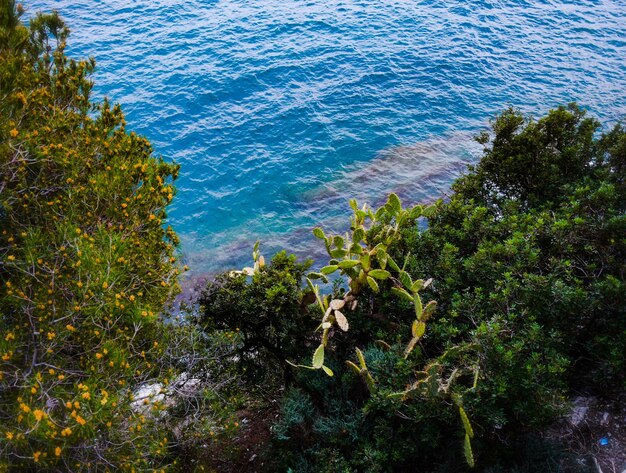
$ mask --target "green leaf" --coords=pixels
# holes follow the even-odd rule
[[[346,365],[355,371],[356,374],[359,375],[361,374],[361,370],[356,364],[349,360],[346,360]]]
[[[479,376],[479,372],[480,370],[478,366],[475,367],[474,379],[473,384],[471,389],[473,389],[475,390],[477,386]]]
[[[320,271],[323,275],[327,275],[332,273],[336,271],[338,269],[338,265],[330,265],[322,268]]]
[[[386,251],[381,248],[377,251],[376,256],[377,259],[380,265],[381,269],[385,269],[387,265],[388,260],[388,256],[386,252]]]
[[[375,386],[375,382],[373,378],[367,369],[363,369],[365,370],[362,370],[362,376],[363,376],[368,388],[370,392],[374,392],[376,388]]]
[[[322,368],[327,375],[331,377],[335,375],[334,374],[332,370],[326,366],[324,365],[322,365]]]
[[[343,249],[344,245],[344,239],[340,236],[335,236],[333,240],[334,245],[339,249]]]
[[[391,193],[389,196],[388,200],[388,204],[392,214],[396,215],[399,214],[402,209],[401,201],[395,193]]]
[[[470,439],[474,437],[473,427],[472,429],[468,416],[462,406],[459,406],[459,413],[463,423],[466,434],[467,435],[468,435]]]
[[[432,300],[428,302],[424,308],[423,313],[422,319],[423,321],[427,321],[431,317],[435,310],[437,306],[437,302],[433,300]]]
[[[410,218],[415,219],[421,217],[423,212],[423,208],[421,205],[417,205],[411,209],[409,214],[410,216]]]
[[[369,276],[370,276],[376,279],[383,280],[387,279],[391,276],[389,272],[383,269],[374,269],[368,272]]]
[[[370,268],[370,257],[369,253],[365,253],[361,256],[360,261],[362,266],[365,271],[368,271]]]
[[[467,463],[472,469],[475,465],[471,443],[470,438],[466,433],[464,443],[464,450],[465,458]]]
[[[323,274],[314,272],[310,272],[312,273],[308,273],[307,277],[313,280],[320,279],[324,282],[327,283],[328,283],[328,279]]]
[[[369,285],[374,292],[378,292],[379,291],[379,287],[377,282],[372,277],[368,276],[367,279],[367,281]]]
[[[434,216],[437,210],[437,209],[436,205],[430,205],[423,208],[422,215],[427,218],[430,218]]]
[[[358,204],[356,200],[357,199],[350,199],[349,202],[349,204],[353,211],[357,211],[358,209]]]
[[[362,254],[363,250],[363,248],[358,244],[354,243],[350,248],[350,252],[354,254]]]
[[[362,352],[359,348],[355,348],[355,351],[360,364],[362,369],[367,369],[367,367],[364,356]]]
[[[399,274],[399,279],[407,290],[411,290],[413,283],[413,282],[410,276],[406,271],[400,269]]]
[[[395,271],[399,271],[400,270],[399,267],[393,259],[389,256],[387,261],[391,269]]]
[[[401,288],[394,287],[390,290],[392,290],[392,292],[401,297],[412,303],[413,301],[413,296],[410,294],[405,290]]]
[[[318,369],[322,367],[324,362],[324,345],[322,344],[321,343],[315,351],[313,356],[312,365],[315,369]]]
[[[412,334],[414,338],[420,339],[424,334],[426,329],[426,325],[425,323],[421,321],[415,320],[412,325]]]
[[[358,228],[354,230],[353,235],[353,243],[360,243],[365,237],[365,232],[363,228]]]
[[[321,239],[325,240],[326,238],[326,237],[323,231],[320,227],[316,227],[313,231],[313,235],[318,238]]]
[[[344,258],[348,253],[348,251],[344,249],[335,249],[330,252],[330,256],[333,258],[338,259]]]
[[[423,312],[423,308],[421,298],[418,293],[414,293],[414,302],[416,317],[418,320],[422,320]]]
[[[347,269],[352,268],[360,264],[360,260],[344,260],[340,262],[339,261],[338,267],[341,269]]]
[[[417,279],[413,284],[411,288],[411,291],[414,293],[419,291],[422,289],[424,282],[422,279]]]

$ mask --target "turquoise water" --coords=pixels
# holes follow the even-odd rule
[[[309,231],[318,224],[338,230],[346,226],[350,196],[378,204],[390,190],[398,192],[406,202],[429,200],[444,194],[452,179],[480,154],[470,136],[484,129],[494,114],[511,104],[536,117],[559,103],[578,101],[608,124],[626,116],[626,1],[417,1],[343,1],[243,0],[174,2],[170,0],[41,0],[24,2],[29,11],[59,9],[72,29],[69,52],[74,57],[94,56],[97,60],[95,97],[107,96],[123,105],[131,129],[149,137],[158,153],[183,165],[169,221],[182,237],[182,251],[196,273],[246,264],[254,241],[260,238],[266,255],[281,247],[302,254],[316,254],[320,247]]]

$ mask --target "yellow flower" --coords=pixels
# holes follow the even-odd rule
[[[55,450],[55,454],[58,458],[60,456],[62,451],[61,447],[56,447]]]
[[[33,457],[35,462],[38,462],[39,460],[40,455],[41,457],[41,453],[40,451],[36,451],[35,453],[34,451]]]
[[[100,353],[96,353],[95,357],[98,359],[100,359],[104,356]]]
[[[39,409],[37,409],[33,411],[33,413],[37,421],[41,421],[46,415],[45,412]]]
[[[6,258],[10,261],[14,261],[15,260],[15,256],[14,255],[10,255]]]
[[[108,284],[105,280],[105,282],[103,282],[102,287],[103,289],[107,289],[108,288]]]
[[[9,432],[6,433],[6,437],[8,440],[12,440],[14,436],[13,433]]]
[[[21,403],[20,406],[21,410],[26,413],[30,412],[30,407],[23,403]]]
[[[10,131],[10,135],[13,137],[16,137],[19,133],[19,131],[15,128]]]
[[[82,394],[82,398],[88,400],[90,399],[90,393],[88,392],[86,392]]]
[[[76,418],[77,423],[81,424],[79,425],[84,425],[86,424],[86,420],[84,419],[79,415]]]
[[[66,327],[67,330],[72,332],[76,330],[71,324],[67,324]]]
[[[61,435],[64,436],[68,436],[72,434],[72,431],[69,427],[62,430]]]

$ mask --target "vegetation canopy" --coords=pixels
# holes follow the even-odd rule
[[[484,145],[483,157],[452,185],[450,196],[433,204],[407,206],[393,193],[378,210],[351,200],[345,234],[332,234],[319,226],[313,232],[329,255],[318,269],[282,251],[266,263],[256,243],[251,267],[218,275],[203,287],[196,306],[174,312],[167,303],[178,290],[177,236],[164,222],[179,167],[154,156],[148,140],[128,131],[120,106],[90,101],[94,60],[76,61],[64,56],[69,31],[57,14],[35,15],[27,26],[21,22],[22,8],[6,0],[0,6],[0,471],[129,471],[182,470],[327,472],[456,471],[545,471],[550,464],[560,471],[582,471],[579,461],[544,454],[547,442],[536,435],[561,416],[574,392],[615,398],[626,386],[626,130],[619,124],[606,132],[576,104],[560,107],[534,121],[514,109],[505,110],[477,140]]]
[[[132,407],[134,390],[147,380],[161,379],[166,385],[171,374],[161,366],[165,337],[160,317],[167,299],[176,291],[179,270],[173,253],[178,240],[171,229],[164,229],[165,208],[174,195],[173,181],[179,168],[154,157],[148,140],[127,131],[120,106],[94,105],[89,98],[94,60],[74,61],[63,54],[69,31],[57,14],[35,15],[26,27],[18,20],[22,11],[6,0],[0,5],[0,327],[0,462],[12,468],[55,469],[68,471],[85,468],[158,465],[168,439],[157,429],[149,427],[150,417]],[[145,400],[153,412],[164,408],[158,400]]]

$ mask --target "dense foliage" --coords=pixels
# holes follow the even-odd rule
[[[436,330],[437,344],[455,343],[471,336],[480,346],[487,370],[483,387],[498,396],[479,396],[483,410],[501,418],[501,424],[530,425],[558,405],[558,397],[569,388],[594,385],[597,391],[623,386],[626,348],[626,182],[626,132],[620,125],[598,137],[599,123],[574,105],[555,110],[539,121],[525,121],[520,113],[509,110],[494,120],[491,140],[480,163],[454,184],[451,201],[440,205],[424,233],[410,228],[405,235],[405,249],[413,253],[414,271],[432,274],[441,311]]]
[[[149,409],[133,409],[133,391],[144,382],[159,380],[165,385],[172,373],[162,365],[167,339],[160,317],[167,299],[176,290],[178,270],[173,252],[178,240],[171,229],[163,229],[164,209],[173,196],[177,167],[154,157],[148,140],[127,131],[120,106],[93,105],[88,96],[92,86],[89,77],[95,62],[69,60],[64,53],[68,31],[57,14],[37,15],[24,27],[12,0],[0,2],[0,343],[0,468],[74,471],[108,467],[112,469],[133,465],[136,469],[158,466],[169,441],[153,420],[164,403],[158,399],[140,399]]]
[[[288,300],[318,299],[308,310],[319,314],[321,336],[295,330],[283,342],[301,350],[290,359],[301,367],[281,402],[281,417],[273,429],[280,467],[300,471],[402,471],[413,469],[449,471],[466,468],[476,453],[479,466],[506,463],[525,449],[510,449],[536,427],[548,425],[564,408],[573,390],[607,391],[623,388],[625,342],[626,196],[625,191],[626,133],[620,125],[599,137],[599,124],[574,105],[555,110],[537,122],[509,109],[493,121],[492,132],[478,138],[486,146],[482,160],[454,184],[451,197],[430,207],[403,210],[393,194],[385,206],[375,211],[352,203],[351,231],[343,236],[327,236],[319,228],[314,233],[325,242],[330,258],[328,265],[294,285],[291,275]],[[251,281],[240,275],[233,282],[260,307],[268,307],[264,287],[282,286],[284,275],[259,268]],[[236,314],[252,302],[230,299],[228,316],[219,320],[232,327],[240,322]],[[348,280],[338,280],[326,294],[310,281],[338,271]],[[288,325],[296,304],[285,314],[276,304],[270,317]],[[257,352],[257,361],[275,370],[280,361]],[[204,323],[217,317],[214,303],[203,306]],[[432,307],[436,298],[439,308],[420,319],[424,307]],[[220,290],[212,286],[211,300],[221,299]],[[417,278],[433,278],[432,285]]]
[[[295,257],[280,251],[266,267],[259,254],[258,268],[245,272],[233,272],[220,275],[210,282],[198,301],[204,310],[198,321],[204,330],[209,333],[216,331],[232,331],[238,346],[236,352],[240,370],[251,382],[273,382],[277,379],[288,384],[291,378],[292,367],[285,361],[302,353],[303,348],[300,344],[304,336],[315,328],[315,321],[307,309],[307,302],[301,290],[302,279],[311,262],[297,263]]]
[[[329,261],[316,272],[308,272],[311,265],[281,251],[267,265],[256,244],[251,268],[221,274],[207,284],[186,325],[175,322],[185,309],[169,315],[167,303],[178,288],[177,238],[172,229],[163,226],[178,167],[154,156],[147,140],[127,131],[120,107],[90,101],[92,61],[73,61],[64,55],[68,30],[57,14],[34,16],[26,27],[13,1],[2,1],[0,11],[0,471],[152,470],[163,468],[224,467],[240,441],[238,416],[271,419],[271,440],[264,445],[263,463],[267,471],[319,472],[462,471],[474,466],[488,471],[541,471],[544,459],[528,436],[556,419],[574,392],[608,394],[625,388],[626,311],[626,130],[620,125],[601,135],[599,123],[575,105],[558,108],[536,122],[511,109],[494,119],[491,132],[477,138],[485,147],[482,160],[454,183],[450,197],[433,205],[404,208],[394,193],[379,210],[351,203],[350,230],[344,235],[328,235],[319,227],[313,233],[325,244]],[[517,456],[524,456],[523,466],[513,470]]]

